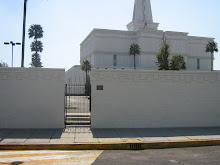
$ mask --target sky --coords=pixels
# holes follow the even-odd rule
[[[132,19],[134,3],[134,0],[28,0],[27,5],[27,13],[24,67],[30,67],[32,53],[30,50],[30,45],[33,40],[28,38],[28,28],[33,24],[40,24],[43,28],[44,32],[44,36],[42,40],[44,46],[44,50],[41,54],[41,58],[44,68],[64,68],[67,70],[74,65],[80,65],[80,44],[94,28],[121,30],[127,30],[126,26]],[[152,10],[154,22],[160,23],[158,30],[171,31],[188,32],[190,36],[198,36],[215,38],[215,41],[220,44],[220,0],[151,0]],[[11,45],[4,45],[4,42],[22,42],[23,14],[24,0],[0,0],[0,61],[6,62],[11,67],[12,54]],[[14,67],[21,67],[21,52],[22,46],[18,45],[14,47]],[[214,69],[220,70],[220,53],[215,53]]]

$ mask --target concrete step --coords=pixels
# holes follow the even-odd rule
[[[70,120],[66,120],[66,123],[91,123],[90,119],[89,121],[76,121],[72,120],[74,121]]]
[[[89,117],[90,119],[90,115],[66,115],[67,118],[72,118],[70,117],[75,118],[77,117],[82,118],[86,118],[84,117],[88,118]]]
[[[91,116],[90,113],[68,113],[67,112],[66,117],[90,117]]]
[[[86,116],[85,118],[85,116],[81,117],[74,117],[76,116],[72,117],[67,116],[66,119],[68,121],[80,121],[78,122],[83,121],[90,121],[91,119],[91,118]]]
[[[91,122],[89,121],[66,121],[66,125],[72,125],[70,126],[77,125],[86,125],[90,126],[91,124]]]
[[[82,127],[87,128],[91,128],[91,125],[70,125],[66,124],[66,128],[74,128],[72,127],[76,128],[74,127],[80,127],[81,128]]]
[[[85,126],[90,127],[91,125],[91,118],[90,113],[67,113],[66,116],[66,122],[65,122],[67,126],[75,127],[78,126],[78,127],[81,126]]]

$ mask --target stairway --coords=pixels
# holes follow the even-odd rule
[[[90,127],[91,125],[91,117],[89,113],[75,113],[77,114],[72,113],[68,113],[66,116],[66,120],[65,122],[66,126],[77,127]]]

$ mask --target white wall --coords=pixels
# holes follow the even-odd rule
[[[133,56],[126,54],[120,54],[114,53],[116,54],[102,55],[95,55],[95,66],[101,67],[114,68],[120,67],[129,68],[133,68],[134,64],[134,56]],[[142,58],[138,55],[136,55],[136,67],[140,67],[141,60],[139,59]],[[113,56],[116,55],[117,55],[117,66],[113,66]]]
[[[24,68],[0,68],[0,128],[64,128],[64,77],[65,69],[46,69]]]
[[[171,127],[195,127],[220,126],[220,76],[220,72],[193,72],[163,71],[117,70],[93,70],[91,78],[92,88],[92,110],[91,114],[92,120],[92,128],[148,128]],[[96,85],[103,85],[104,89],[103,91],[96,90]]]

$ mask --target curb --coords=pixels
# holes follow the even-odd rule
[[[145,142],[125,143],[85,143],[65,144],[23,144],[25,143],[19,144],[0,144],[0,150],[135,150],[156,149],[177,148],[192,147],[213,146],[215,146],[220,145],[220,139],[214,139],[210,140],[199,140],[179,141],[170,141],[150,142]]]

